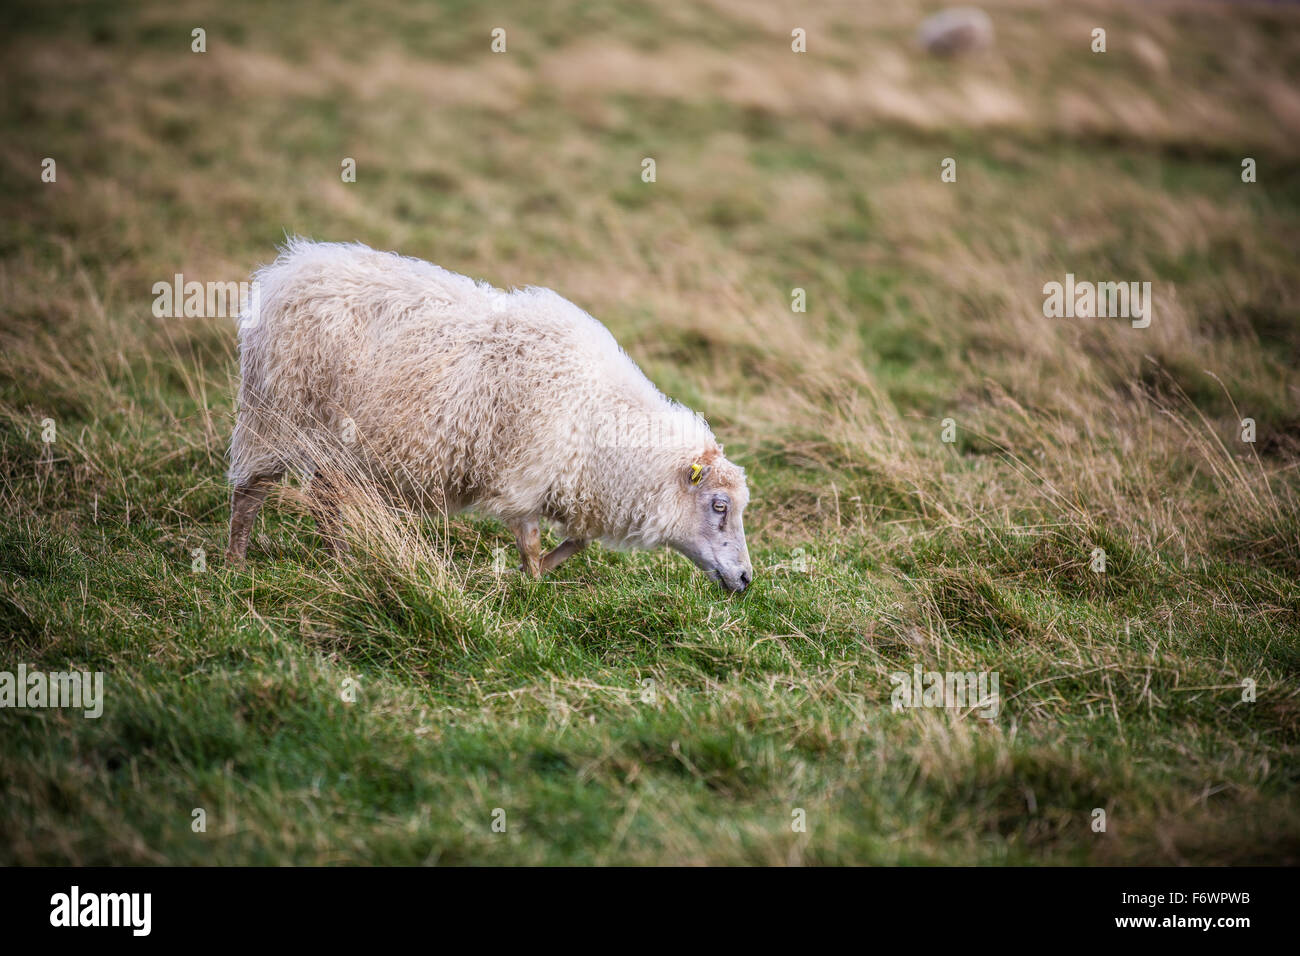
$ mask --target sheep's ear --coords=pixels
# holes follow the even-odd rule
[[[711,470],[711,465],[705,465],[698,462],[691,464],[686,475],[686,479],[689,485],[697,487],[701,485]]]

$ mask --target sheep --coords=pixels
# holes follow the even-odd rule
[[[338,557],[344,553],[335,473],[382,477],[386,493],[415,508],[445,514],[472,511],[498,518],[512,532],[526,573],[537,579],[596,539],[615,549],[670,547],[680,551],[726,591],[742,592],[753,580],[742,520],[750,496],[744,470],[727,459],[703,417],[660,393],[600,322],[550,289],[532,287],[506,292],[427,262],[354,243],[330,243],[291,238],[273,263],[254,273],[254,306],[241,313],[239,335],[240,387],[230,450],[231,516],[227,562],[242,565],[256,516],[273,484],[292,471],[307,478],[308,499],[326,547]],[[545,519],[564,531],[563,543],[542,555],[539,523]]]
[[[922,22],[917,30],[917,42],[926,52],[940,56],[952,56],[989,48],[994,44],[994,28],[992,20],[986,12],[976,7],[956,7],[940,11]]]

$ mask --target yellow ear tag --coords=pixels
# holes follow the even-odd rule
[[[690,483],[694,485],[699,484],[702,478],[702,466],[698,463],[693,463],[691,467],[691,474]]]

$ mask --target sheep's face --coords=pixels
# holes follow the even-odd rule
[[[717,454],[709,460],[693,461],[681,476],[683,483],[683,501],[686,511],[682,536],[671,545],[689,558],[714,581],[729,591],[741,592],[751,583],[753,572],[748,553],[743,525],[743,513],[749,498],[744,471]]]

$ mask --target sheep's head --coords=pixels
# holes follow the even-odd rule
[[[743,524],[743,514],[749,498],[744,470],[724,458],[720,448],[713,448],[684,464],[679,472],[681,513],[676,539],[669,544],[690,559],[713,580],[729,591],[742,592],[752,580],[753,570],[748,554]]]

